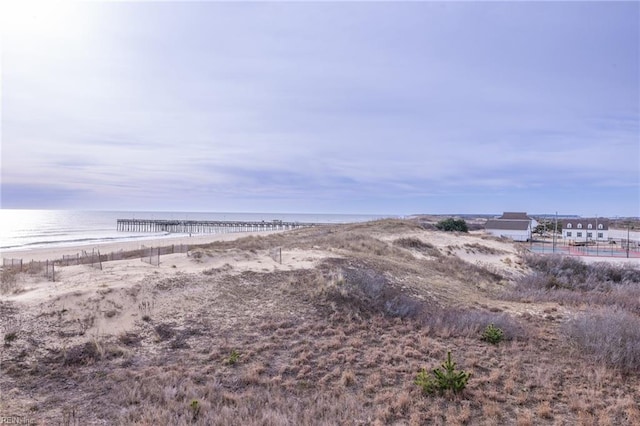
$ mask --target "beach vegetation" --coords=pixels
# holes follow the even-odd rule
[[[452,360],[451,351],[448,351],[446,360],[442,363],[440,367],[433,369],[429,374],[424,367],[420,370],[415,379],[414,383],[419,386],[424,394],[432,394],[437,391],[442,392],[450,391],[455,394],[462,392],[465,388],[472,374],[455,368],[457,364]]]
[[[438,230],[449,232],[460,232],[467,233],[469,230],[468,226],[465,220],[463,219],[448,218],[440,221],[435,225]]]
[[[17,332],[13,331],[15,332],[9,332],[5,334],[3,339],[4,341],[5,346],[9,346],[12,342],[16,340],[18,336]]]
[[[20,273],[20,269],[13,267],[5,267],[7,266],[1,268],[0,275],[0,294],[8,294],[14,292],[18,281],[18,277]]]
[[[197,420],[199,413],[200,415],[201,406],[197,399],[193,399],[189,405],[189,408],[191,412],[192,417],[192,421],[194,422]]]
[[[241,355],[240,354],[236,349],[233,349],[230,353],[228,357],[226,358],[225,363],[232,366],[236,364],[239,360]]]
[[[605,307],[595,312],[583,313],[571,319],[562,326],[561,333],[570,340],[580,352],[584,353],[593,360],[594,364],[606,364],[627,373],[640,372],[640,317],[636,314],[614,307]]]
[[[385,220],[376,222],[308,228],[237,241],[219,241],[202,249],[215,254],[201,263],[168,260],[166,266],[176,263],[179,274],[168,267],[150,274],[138,258],[116,263],[101,273],[76,266],[55,286],[47,285],[45,298],[35,291],[19,302],[14,296],[0,298],[0,336],[17,333],[9,346],[0,344],[0,387],[12,391],[0,404],[6,412],[24,412],[24,400],[38,401],[38,418],[61,420],[61,406],[75,407],[77,418],[88,424],[165,424],[169,418],[176,424],[439,424],[640,424],[639,351],[640,284],[635,267],[578,263],[571,259],[529,257],[511,241],[460,233],[446,233],[423,229],[417,220]],[[271,247],[280,247],[288,253],[287,268],[265,268]],[[81,336],[77,319],[89,316],[99,319]],[[122,277],[123,285],[95,295],[113,276]],[[500,345],[493,345],[481,335],[495,328],[489,335],[502,336]],[[118,313],[106,321],[102,314],[117,306]],[[153,318],[153,323],[132,320],[132,316]],[[476,262],[479,254],[492,262]]]
[[[487,325],[483,331],[481,338],[482,340],[492,344],[497,344],[501,342],[504,338],[504,333],[501,329],[497,327],[492,323]]]

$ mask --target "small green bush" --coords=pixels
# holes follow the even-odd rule
[[[11,342],[15,341],[17,338],[17,333],[15,332],[9,332],[4,335],[4,342],[5,346],[10,346]]]
[[[199,404],[198,400],[194,399],[195,400],[192,400],[189,406],[192,414],[192,421],[196,421],[200,412],[201,408],[200,404]]]
[[[443,220],[439,222],[435,225],[437,229],[444,231],[451,232],[455,231],[468,233],[468,227],[466,221],[463,219],[459,219],[449,218]]]
[[[226,363],[229,365],[234,365],[238,362],[240,357],[240,353],[234,349],[235,350],[232,350],[229,356],[226,360]]]
[[[414,382],[417,386],[421,387],[423,394],[431,394],[435,393],[438,388],[435,378],[427,372],[425,368],[422,368],[418,373]]]
[[[493,323],[488,325],[487,325],[482,334],[482,340],[492,344],[497,344],[501,342],[504,338],[504,333],[501,328],[496,327]]]
[[[424,368],[418,372],[414,383],[421,387],[424,394],[432,394],[437,391],[441,392],[452,391],[455,395],[464,390],[471,375],[463,371],[455,371],[456,363],[452,361],[450,351],[447,352],[447,360],[438,368],[432,370],[432,374],[428,374]]]

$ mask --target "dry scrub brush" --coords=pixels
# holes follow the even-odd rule
[[[532,273],[518,280],[513,290],[505,294],[508,299],[531,301],[551,301],[576,306],[595,306],[598,310],[573,316],[561,326],[561,333],[569,339],[580,354],[585,354],[598,364],[604,363],[625,373],[640,372],[640,269],[630,265],[617,265],[602,263],[585,264],[579,259],[563,256],[526,255],[524,260],[532,269]]]
[[[640,269],[632,265],[615,265],[603,262],[590,264],[586,264],[579,259],[562,256],[527,255],[524,260],[532,269],[532,273],[517,280],[513,289],[505,294],[506,299],[517,300],[540,301],[554,301],[574,305],[586,305],[617,306],[640,315]]]
[[[443,255],[438,248],[433,245],[418,238],[412,237],[406,237],[404,238],[396,239],[393,243],[397,246],[412,250],[415,250],[427,256],[440,257]]]
[[[574,290],[593,291],[608,290],[612,284],[622,284],[627,285],[640,284],[640,269],[633,265],[625,264],[619,265],[603,262],[587,264],[575,257],[556,255],[535,255],[529,254],[524,257],[525,262],[534,272],[531,278],[522,283],[528,286],[549,289],[564,288]]]
[[[0,294],[9,294],[16,291],[19,287],[18,282],[21,272],[19,267],[12,267],[4,266],[0,273]]]
[[[356,267],[345,265],[338,272],[330,275],[319,289],[318,293],[321,297],[321,302],[329,302],[334,309],[341,310],[354,311],[358,314],[368,316],[380,314],[405,318],[418,316],[424,308],[425,303],[402,292],[397,286],[392,284],[384,274],[374,269],[363,266]]]
[[[444,337],[469,337],[480,338],[484,329],[491,324],[502,330],[504,340],[527,339],[526,329],[520,321],[507,314],[467,308],[442,307],[433,299],[411,293],[390,281],[385,274],[362,263],[346,262],[338,260],[332,265],[339,266],[338,272],[331,273],[322,280],[316,280],[319,284],[319,305],[329,305],[334,311],[355,313],[360,317],[366,318],[375,315],[381,315],[392,317],[416,319],[429,334]]]
[[[617,368],[626,373],[640,372],[640,317],[633,314],[617,308],[605,307],[595,312],[583,313],[563,324],[562,332],[574,342],[579,352],[585,353],[592,358],[595,364],[605,364]]]

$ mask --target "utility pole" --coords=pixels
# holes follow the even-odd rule
[[[628,221],[627,226],[628,233],[627,236],[627,256],[625,257],[629,258],[630,244],[630,224]]]
[[[555,215],[554,229],[553,240],[553,253],[555,254],[556,243],[557,225],[557,212],[556,210]]]
[[[596,257],[598,254],[598,215],[596,212]]]

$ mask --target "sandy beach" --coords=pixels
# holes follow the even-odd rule
[[[211,234],[194,234],[191,236],[186,236],[182,235],[178,236],[169,235],[165,237],[131,241],[109,242],[94,244],[83,244],[65,246],[45,247],[17,250],[6,250],[0,251],[0,258],[9,258],[22,259],[26,261],[34,260],[35,261],[54,260],[61,259],[63,255],[76,255],[84,250],[90,252],[94,249],[99,250],[102,255],[111,252],[136,250],[141,248],[141,246],[152,247],[160,247],[174,245],[197,245],[206,244],[217,241],[230,241],[249,236],[268,235],[272,233],[282,231],[265,231],[263,232],[246,232]]]

